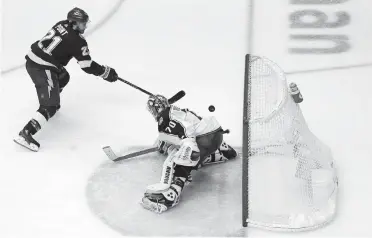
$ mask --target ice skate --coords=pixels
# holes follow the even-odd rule
[[[14,137],[14,142],[32,151],[36,152],[39,150],[40,144],[35,140],[27,129],[24,129],[18,133],[20,134],[15,138]]]

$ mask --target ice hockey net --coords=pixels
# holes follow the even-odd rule
[[[288,91],[288,87],[285,75],[281,68],[269,59],[262,57],[247,55],[245,68],[243,135],[243,178],[242,189],[243,201],[242,205],[243,211],[242,221],[244,227],[251,226],[274,230],[285,230],[296,231],[314,229],[327,224],[335,216],[337,189],[338,185],[336,171],[330,149],[317,138],[309,129],[304,118],[299,105],[295,103]]]

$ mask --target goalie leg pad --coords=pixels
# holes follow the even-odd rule
[[[202,166],[209,164],[213,164],[225,162],[229,160],[233,159],[237,157],[237,152],[230,146],[225,142],[223,141],[220,147],[213,153],[205,158],[202,162]]]
[[[141,203],[142,207],[146,209],[159,214],[167,210],[167,207],[165,205],[161,204],[158,203],[151,200],[147,197],[143,197]]]
[[[180,148],[174,156],[174,163],[178,165],[186,166],[190,167],[194,167],[199,163],[200,157],[200,152],[195,140],[191,138],[187,138],[183,140],[182,140]]]
[[[221,163],[228,161],[229,160],[225,157],[223,155],[218,149],[217,151],[206,157],[202,162],[202,166],[210,164],[214,164]]]
[[[168,210],[170,208],[176,206],[179,202],[179,198],[177,194],[170,188],[166,192],[158,194],[145,194],[145,195],[142,199],[141,205],[146,209],[159,214],[164,212]],[[173,200],[168,200],[168,199],[172,199]]]
[[[146,191],[146,193],[160,193],[166,190],[170,187],[173,180],[174,172],[174,166],[175,166],[173,161],[174,159],[174,155],[176,152],[175,150],[174,153],[170,153],[165,161],[164,160],[163,167],[160,182],[158,183],[147,186]]]
[[[229,145],[224,141],[223,141],[219,149],[217,150],[220,151],[225,158],[229,160],[232,159],[236,158],[237,156],[237,152]]]
[[[163,165],[162,175],[160,181],[160,183],[167,185],[168,187],[170,186],[173,179],[174,167],[174,157],[171,153],[164,162]]]
[[[159,214],[167,210],[172,207],[176,206],[179,202],[181,193],[183,188],[185,184],[185,178],[181,178],[177,177],[172,185],[167,190],[160,193],[145,193],[144,197],[142,199],[141,205],[146,209]]]
[[[173,162],[173,158],[172,156],[168,156],[163,165],[163,167],[161,179],[159,183],[153,184],[146,187],[146,193],[161,193],[167,191],[175,180],[177,180],[173,178],[180,178],[185,180],[188,185],[192,180],[191,173],[191,171],[196,168],[194,167],[178,165],[177,165]]]

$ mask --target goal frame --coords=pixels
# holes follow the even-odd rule
[[[249,64],[251,56],[250,54],[246,54],[245,59],[244,83],[243,92],[244,96],[243,107],[243,128],[242,151],[242,164],[243,168],[242,173],[242,227],[248,227],[249,209],[249,166],[249,152],[251,147],[250,140],[250,108],[251,110],[250,104],[251,88],[250,81],[249,76],[250,78],[250,69]]]
[[[337,171],[330,148],[321,141],[308,127],[300,108],[290,95],[287,84],[285,74],[279,66],[265,57],[261,57],[246,53],[245,58],[244,83],[243,89],[244,97],[243,105],[242,152],[242,227],[249,226],[278,231],[300,231],[316,229],[325,225],[332,221],[336,213],[338,184]],[[297,180],[287,179],[283,180],[276,178],[269,184],[275,184],[275,181],[281,181],[274,186],[288,185],[280,189],[291,188],[285,193],[290,197],[279,197],[278,202],[270,209],[262,203],[263,199],[258,197],[257,188],[257,179],[252,180],[251,176],[260,176],[254,172],[260,170],[251,163],[258,146],[264,145],[254,137],[259,129],[265,131],[263,127],[263,119],[269,119],[283,126],[278,135],[268,132],[267,137],[258,133],[264,140],[279,139],[276,145],[283,149],[278,152],[272,151],[275,156],[284,156],[286,162],[295,158],[296,164],[288,164],[284,167],[281,167],[285,175],[296,175]],[[281,87],[286,89],[284,94],[273,95],[283,99],[278,102],[268,102],[274,105],[265,116],[255,117],[257,110],[256,106],[261,106],[256,101],[252,101],[252,97],[259,98],[255,93],[263,93],[256,89],[256,84],[252,79],[256,77],[254,68],[256,64],[260,64],[260,59],[269,66],[282,81]],[[284,125],[282,121],[289,121],[290,123]],[[270,130],[275,130],[276,127],[269,126]],[[251,203],[259,204],[253,208]],[[265,214],[264,210],[273,212]],[[269,74],[264,70],[262,75]],[[267,217],[262,219],[262,214]],[[264,184],[261,188],[267,188]],[[288,208],[288,212],[282,210]],[[272,204],[269,199],[267,203]],[[282,201],[292,201],[287,203]],[[296,210],[291,210],[292,206]]]

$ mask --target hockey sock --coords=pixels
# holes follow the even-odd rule
[[[25,127],[25,129],[29,131],[31,135],[33,135],[38,131],[45,125],[47,121],[46,119],[41,113],[37,112],[36,112],[35,116],[29,121]]]

